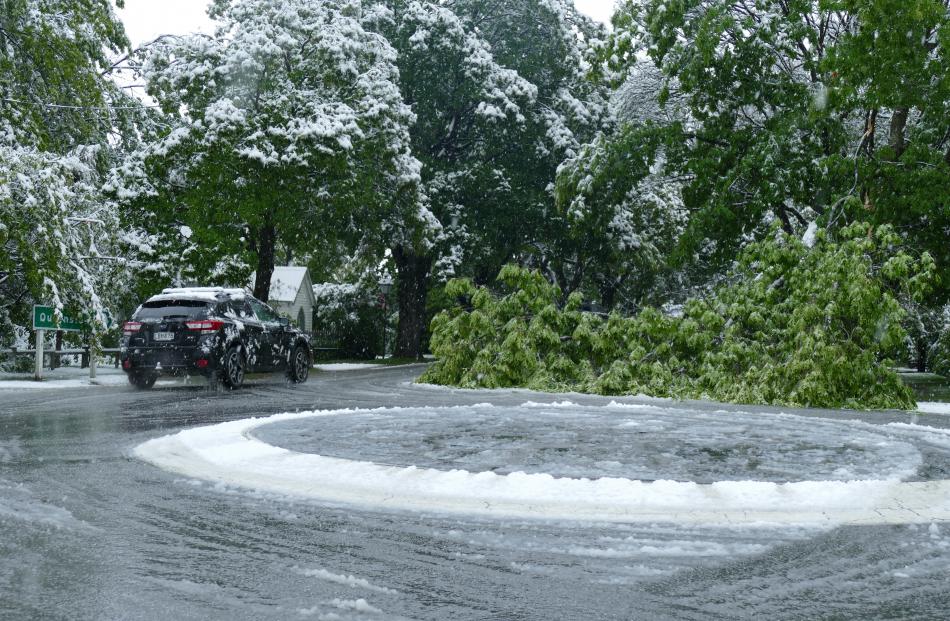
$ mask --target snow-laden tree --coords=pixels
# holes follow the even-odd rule
[[[191,268],[223,280],[242,281],[252,268],[256,270],[255,295],[266,300],[278,248],[305,254],[345,238],[355,243],[383,233],[382,222],[416,220],[423,211],[416,191],[420,163],[410,154],[408,128],[414,117],[400,95],[394,50],[383,37],[360,26],[360,3],[347,0],[312,2],[301,0],[216,0],[209,13],[218,22],[214,36],[165,37],[152,44],[141,67],[150,94],[162,105],[168,125],[149,140],[136,159],[117,171],[113,191],[154,223],[165,226],[177,244],[182,230],[187,232]]]
[[[577,13],[571,2],[550,0],[424,2],[419,0],[388,0],[364,11],[364,23],[387,37],[397,51],[401,93],[418,117],[411,130],[412,153],[422,162],[422,185],[429,209],[439,223],[437,236],[394,237],[392,255],[398,272],[399,320],[396,355],[418,357],[426,322],[425,301],[433,281],[455,274],[471,274],[481,280],[491,277],[503,263],[524,254],[543,232],[546,214],[552,202],[550,191],[557,165],[599,128],[607,112],[605,92],[585,79],[585,52],[591,40],[604,35],[601,28]]]
[[[60,312],[67,311],[101,327],[124,289],[124,256],[135,236],[125,232],[114,205],[105,200],[100,190],[102,175],[115,159],[142,106],[126,98],[108,76],[112,57],[129,44],[108,0],[8,0],[0,3],[0,220],[0,337],[9,338],[29,322],[31,304],[53,304]]]
[[[115,307],[121,302],[121,291],[129,276],[123,257],[134,238],[127,234],[115,234],[123,229],[115,207],[103,202],[100,177],[95,168],[96,147],[78,148],[63,156],[37,150],[0,145],[0,243],[5,251],[0,256],[0,289],[4,294],[0,310],[19,307],[20,314],[7,319],[26,326],[25,306],[32,302],[52,305],[61,312],[68,310],[101,327],[110,324]]]
[[[801,233],[814,221],[834,227],[853,219],[896,224],[913,249],[931,251],[944,274],[950,265],[950,245],[945,244],[950,218],[945,206],[950,202],[950,83],[946,56],[949,12],[947,0],[631,0],[624,3],[615,19],[615,33],[602,49],[605,72],[619,82],[644,63],[652,64],[665,79],[656,101],[662,107],[674,101],[682,114],[674,114],[658,124],[667,166],[683,179],[682,200],[690,215],[682,247],[683,257],[703,247],[714,247],[721,264],[729,264],[743,244],[765,234],[774,219],[787,231]],[[655,102],[644,102],[651,113]]]
[[[561,234],[552,237],[545,266],[565,296],[577,290],[585,290],[588,298],[598,298],[605,309],[623,308],[630,311],[646,301],[661,302],[657,293],[665,293],[673,249],[686,221],[686,215],[679,198],[680,186],[662,172],[662,152],[649,142],[657,138],[652,129],[626,125],[610,135],[600,134],[559,168],[556,189],[556,215],[553,219]]]
[[[454,5],[459,15],[472,24],[491,47],[494,58],[503,66],[513,69],[536,88],[534,103],[525,110],[525,119],[516,136],[501,136],[500,150],[492,162],[494,169],[503,171],[506,185],[504,195],[489,209],[470,209],[468,229],[477,234],[468,252],[476,264],[467,272],[483,282],[493,279],[503,264],[529,253],[534,260],[543,260],[549,240],[560,236],[551,190],[557,168],[566,158],[574,157],[584,143],[610,124],[607,84],[589,79],[589,46],[607,36],[602,27],[578,12],[571,0],[524,0],[519,2],[493,0],[478,2],[459,2]]]
[[[845,136],[823,111],[820,66],[825,54],[825,43],[847,27],[832,13],[823,27],[815,27],[818,2],[696,0],[684,3],[648,0],[625,3],[616,19],[617,30],[603,55],[621,81],[645,63],[655,64],[665,80],[654,102],[643,102],[649,111],[655,103],[665,105],[673,95],[684,110],[656,124],[669,166],[684,178],[683,201],[691,215],[684,241],[693,251],[709,240],[715,240],[721,259],[730,262],[742,241],[767,231],[770,220],[780,218],[788,232],[807,223],[831,201],[827,180],[819,174],[822,152],[841,148]]]
[[[79,145],[104,141],[116,124],[110,110],[117,90],[104,74],[111,66],[110,57],[129,46],[124,31],[109,0],[4,0],[0,14],[0,138],[7,144],[25,145],[48,152],[64,153]]]
[[[665,129],[670,123],[687,121],[689,115],[675,96],[661,104],[658,100],[666,79],[652,64],[638,63],[624,74],[611,76],[617,86],[610,99],[614,119],[586,145],[559,166],[555,192],[556,208],[551,218],[552,234],[548,236],[551,245],[542,266],[565,295],[581,289],[587,299],[598,299],[606,310],[616,308],[630,311],[646,301],[658,304],[668,300],[674,287],[680,302],[685,293],[683,272],[673,267],[674,251],[688,218],[681,199],[682,178],[676,169],[667,165]],[[602,68],[591,67],[591,75],[602,78]]]

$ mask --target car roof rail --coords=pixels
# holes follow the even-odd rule
[[[176,288],[172,287],[162,289],[162,295],[179,295],[202,294],[214,294],[217,296],[246,295],[248,290],[239,288],[209,287],[184,287]]]

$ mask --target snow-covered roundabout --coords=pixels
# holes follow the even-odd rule
[[[921,446],[931,446],[944,455],[950,446],[949,431],[903,423],[875,425],[857,421],[731,411],[702,411],[628,402],[594,406],[564,402],[549,404],[528,402],[514,407],[487,405],[310,411],[239,420],[190,429],[142,443],[134,455],[163,469],[195,479],[334,505],[354,505],[369,509],[602,522],[814,526],[930,523],[950,520],[950,480],[920,480]]]

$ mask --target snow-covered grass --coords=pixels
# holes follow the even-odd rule
[[[926,413],[950,415],[950,403],[944,402],[917,402],[917,411]]]
[[[90,381],[88,368],[70,367],[61,367],[55,370],[43,369],[43,380],[35,381],[32,377],[32,373],[0,373],[0,391],[57,389],[102,386],[128,385],[127,375],[120,369],[110,366],[97,366],[97,376],[94,382]],[[358,363],[341,362],[337,363],[320,363],[312,365],[314,369],[327,372],[333,372],[388,368],[395,365],[386,361]],[[187,381],[180,377],[163,377],[159,379],[159,385]],[[190,380],[204,382],[203,378],[197,377]]]
[[[563,397],[590,398],[592,394],[573,391],[568,391],[556,393],[550,393],[528,388],[466,388],[415,381],[403,383],[403,386],[438,392],[458,392],[471,393],[482,392],[515,393],[529,395],[552,395],[556,394]],[[688,400],[678,400],[668,397],[656,397],[640,393],[635,395],[624,395],[623,397],[645,402],[653,402],[665,404],[680,403],[688,403]],[[612,404],[624,406],[613,401]]]
[[[423,364],[416,360],[409,358],[398,358],[388,357],[384,359],[378,358],[372,361],[361,361],[357,362],[344,359],[340,360],[331,360],[323,362],[318,362],[313,365],[313,368],[325,371],[340,371],[372,369],[419,364]]]
[[[172,472],[228,485],[336,504],[352,504],[387,510],[431,511],[507,517],[628,522],[660,522],[757,525],[776,524],[828,525],[841,524],[924,523],[950,519],[950,481],[904,482],[891,478],[849,481],[800,481],[785,483],[757,481],[720,481],[709,484],[668,480],[644,481],[613,477],[595,479],[556,477],[546,474],[477,472],[394,466],[300,453],[263,443],[252,436],[254,429],[272,423],[318,417],[350,415],[364,411],[346,409],[280,414],[265,418],[248,419],[191,429],[149,441],[135,448],[135,456]],[[370,412],[410,415],[419,408],[381,408]]]
[[[89,380],[89,368],[69,367],[61,367],[54,370],[44,369],[42,382],[33,380],[31,373],[0,373],[0,391],[74,388],[101,385],[109,386],[129,384],[126,375],[122,370],[109,366],[99,366],[97,370],[97,376],[94,384]]]
[[[42,381],[37,381],[32,378],[32,373],[0,373],[0,392],[27,390],[49,390],[73,388],[88,388],[100,386],[125,386],[130,385],[126,374],[123,370],[110,366],[97,366],[97,378],[93,381],[89,380],[89,368],[71,367],[61,367],[54,370],[44,369]],[[186,378],[166,376],[159,378],[157,385],[167,385],[190,381],[204,381],[204,378]]]
[[[318,363],[313,365],[313,368],[318,370],[331,372],[338,371],[344,371],[386,368],[386,365],[377,363]]]
[[[407,386],[419,389],[447,392],[462,392],[491,391],[496,389],[473,389],[439,385],[422,382],[406,382]],[[917,401],[917,412],[950,415],[950,402],[926,401]],[[655,397],[647,395],[639,394],[626,396],[641,401],[663,403],[669,404],[674,402],[689,403],[690,400],[679,401],[666,397]],[[528,394],[539,394],[535,390],[520,388],[504,388],[497,391],[514,392]],[[560,393],[562,395],[579,397],[590,396],[582,393],[572,392]],[[639,407],[636,405],[632,405],[616,403],[617,407]],[[845,412],[850,410],[843,409],[839,411]],[[709,400],[708,403],[718,403]]]

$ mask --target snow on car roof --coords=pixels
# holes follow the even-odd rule
[[[189,287],[185,288],[167,288],[163,289],[162,293],[151,297],[148,301],[158,301],[176,299],[187,299],[211,301],[216,301],[222,297],[239,298],[243,298],[247,293],[244,289],[234,288],[212,287]]]

